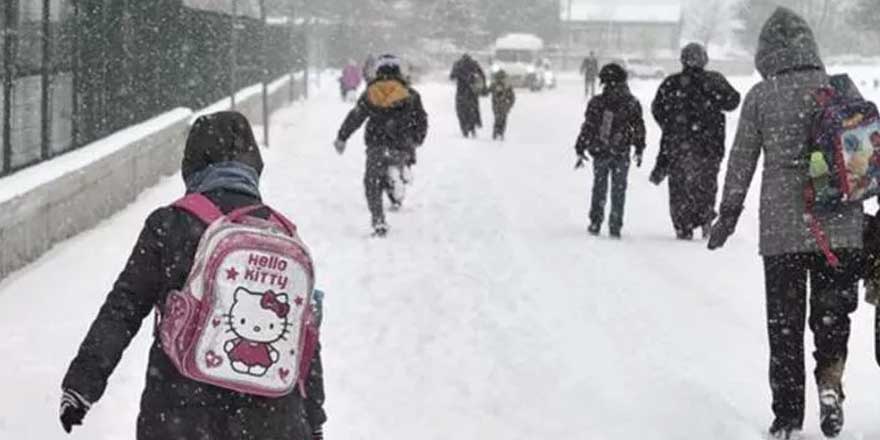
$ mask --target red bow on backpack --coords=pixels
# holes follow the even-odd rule
[[[290,310],[290,306],[278,300],[278,299],[273,291],[269,290],[262,295],[260,302],[260,306],[264,309],[273,311],[279,319],[287,316]]]

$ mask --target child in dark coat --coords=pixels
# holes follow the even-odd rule
[[[420,95],[405,80],[401,71],[399,58],[392,55],[383,55],[377,61],[376,75],[340,127],[334,146],[339,154],[344,154],[347,139],[366,122],[365,137],[367,163],[364,178],[365,193],[372,220],[373,233],[374,237],[383,237],[388,233],[383,202],[383,195],[387,190],[393,209],[398,209],[403,201],[405,184],[412,179],[408,168],[415,163],[416,148],[425,142],[428,128],[428,118],[421,101]]]
[[[177,207],[160,207],[149,216],[128,261],[101,308],[63,380],[60,418],[63,428],[69,432],[74,425],[80,425],[89,409],[104,393],[109,378],[127,347],[151,312],[162,309],[169,292],[183,288],[195,262],[197,246],[207,226],[193,215]],[[242,393],[188,379],[181,374],[164,351],[158,332],[154,332],[154,340],[150,350],[146,381],[137,422],[136,440],[201,439],[250,440],[265,439],[313,440],[322,438],[322,426],[326,418],[322,408],[324,399],[322,369],[319,353],[315,353],[306,385],[306,398],[296,391],[280,398],[270,398]],[[259,179],[264,165],[248,120],[238,112],[221,112],[198,118],[189,133],[182,163],[182,173],[188,192],[202,194],[224,213],[261,203]],[[253,215],[268,219],[269,210],[259,209]]]
[[[620,66],[613,63],[603,67],[600,72],[600,81],[604,87],[603,92],[590,100],[582,127],[575,148],[581,164],[585,158],[584,153],[589,153],[593,160],[594,168],[594,181],[588,231],[591,235],[599,234],[604,218],[610,175],[612,204],[609,225],[611,238],[620,238],[623,224],[625,197],[628,180],[628,174],[633,148],[637,167],[641,166],[643,153],[645,148],[645,127],[640,103],[631,93],[627,84],[627,72]]]
[[[503,69],[494,74],[493,79],[489,90],[491,95],[493,112],[495,120],[494,125],[493,139],[498,139],[503,140],[506,130],[508,115],[514,105],[516,98],[513,88],[509,83],[507,75]]]

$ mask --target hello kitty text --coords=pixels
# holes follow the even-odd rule
[[[270,256],[250,254],[248,258],[248,267],[243,275],[246,280],[276,286],[281,290],[285,290],[289,283],[289,277],[276,272],[284,272],[288,267],[288,263],[285,259],[274,256]]]

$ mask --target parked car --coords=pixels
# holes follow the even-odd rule
[[[623,59],[622,61],[623,66],[631,77],[642,79],[663,79],[666,75],[665,69],[657,63],[647,59],[632,58]]]
[[[543,48],[543,40],[536,36],[529,34],[508,34],[498,39],[495,44],[492,58],[491,69],[493,73],[502,70],[506,72],[511,83],[515,87],[528,88],[536,92],[547,86],[546,79],[546,69],[540,55]]]

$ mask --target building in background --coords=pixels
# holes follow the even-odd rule
[[[610,4],[598,3],[592,0],[560,0],[560,14],[563,48],[571,58],[578,59],[593,51],[602,57],[611,58],[636,57],[641,58],[665,58],[676,56],[679,49],[683,23],[683,14],[681,2],[671,2],[667,4]]]

